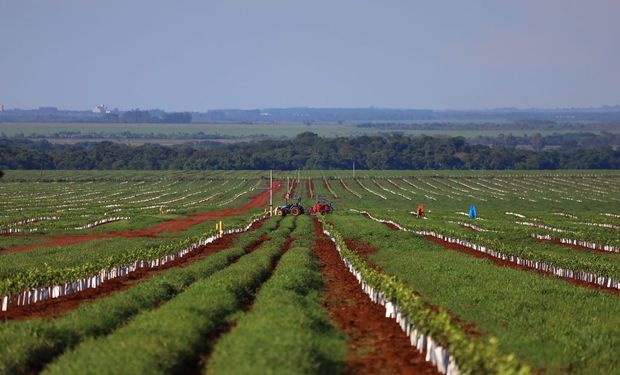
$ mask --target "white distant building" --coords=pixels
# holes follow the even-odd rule
[[[103,104],[95,106],[92,110],[93,113],[111,113],[111,111]]]

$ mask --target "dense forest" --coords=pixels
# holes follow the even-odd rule
[[[350,169],[354,160],[358,169],[620,169],[620,151],[607,147],[593,149],[549,150],[535,151],[508,147],[501,145],[494,146],[470,144],[462,137],[409,137],[400,135],[384,136],[364,136],[353,138],[322,138],[308,131],[290,140],[273,140],[225,145],[210,143],[187,144],[175,146],[148,144],[140,146],[129,146],[110,142],[82,143],[71,145],[59,145],[43,141],[37,142],[21,139],[0,139],[0,168],[7,169],[283,169]]]

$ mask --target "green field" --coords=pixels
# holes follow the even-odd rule
[[[310,131],[324,137],[352,137],[364,135],[373,135],[389,132],[396,132],[413,136],[426,135],[459,136],[468,137],[485,136],[494,137],[500,134],[520,136],[525,134],[532,135],[539,132],[543,136],[559,132],[546,130],[527,130],[519,129],[517,125],[506,124],[505,129],[499,130],[467,130],[437,130],[405,129],[387,130],[379,128],[361,128],[353,124],[237,124],[233,123],[217,124],[204,124],[200,123],[184,124],[150,124],[98,123],[0,123],[0,133],[10,137],[19,135],[32,138],[42,137],[54,139],[60,142],[79,141],[81,136],[87,139],[100,140],[111,138],[122,140],[131,139],[135,142],[141,142],[152,141],[163,138],[172,138],[180,136],[190,141],[200,135],[216,138],[238,138],[245,139],[255,137],[266,137],[273,138],[286,137],[291,138],[303,132]],[[601,132],[593,129],[594,134]],[[68,134],[76,138],[67,138]],[[136,134],[144,139],[136,138]],[[564,133],[579,131],[573,130]]]
[[[450,353],[449,361],[465,373],[565,373],[576,374],[619,373],[620,315],[620,171],[462,171],[355,171],[315,171],[274,171],[274,178],[282,186],[273,197],[276,205],[282,204],[288,188],[308,208],[318,196],[331,201],[335,212],[320,219],[369,293],[396,306],[406,334],[423,336]],[[313,222],[308,216],[267,219],[261,226],[239,234],[228,247],[187,265],[165,269],[122,290],[93,299],[57,316],[0,321],[0,373],[209,373],[342,373],[348,367],[348,339],[321,300],[328,281],[319,272]],[[19,233],[0,236],[0,296],[16,298],[28,290],[68,284],[81,278],[91,278],[103,270],[120,269],[140,261],[154,262],[215,234],[214,224],[222,219],[225,228],[241,228],[267,209],[267,199],[253,206],[259,194],[265,199],[268,171],[8,171],[0,183],[0,230],[11,229]],[[563,278],[532,269],[542,265],[561,271]],[[48,241],[92,237],[76,243],[44,245]],[[123,219],[86,228],[90,224],[111,216]],[[425,207],[424,219],[414,215],[420,203]],[[379,221],[393,222],[405,230],[393,230]],[[477,218],[469,218],[470,205],[476,205]],[[200,214],[217,211],[222,214],[201,218]],[[169,223],[187,223],[172,230]],[[565,245],[558,241],[572,241],[580,246]]]

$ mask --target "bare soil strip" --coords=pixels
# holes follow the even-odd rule
[[[565,243],[560,242],[560,240],[558,239],[547,240],[543,239],[537,239],[538,242],[545,243],[550,243],[563,247],[581,251],[586,251],[599,254],[604,254],[608,255],[610,254],[614,254],[616,253],[608,251],[602,250],[589,248],[584,246]]]
[[[78,307],[84,303],[94,301],[108,296],[116,292],[127,289],[156,275],[165,270],[176,267],[185,267],[218,252],[232,247],[237,239],[242,233],[232,233],[224,236],[207,245],[198,248],[185,256],[155,268],[140,268],[126,276],[112,279],[105,282],[96,288],[90,288],[84,291],[70,294],[62,297],[47,300],[32,304],[15,307],[5,312],[0,312],[0,320],[24,320],[34,318],[56,318]],[[270,237],[265,234],[247,247],[247,253],[252,252]],[[261,227],[264,221],[258,221],[249,230],[256,230]]]
[[[308,179],[306,185],[307,189],[307,197],[312,199],[314,196],[314,185],[311,179]]]
[[[290,183],[289,190],[284,193],[283,198],[285,199],[289,199],[296,195],[295,194],[298,184],[297,180],[293,179],[295,180],[290,181]],[[287,196],[288,194],[288,198]]]
[[[478,258],[487,259],[497,265],[524,271],[535,272],[546,277],[556,278],[577,286],[599,291],[618,296],[620,296],[620,290],[608,288],[576,279],[559,277],[550,272],[539,270],[505,260],[500,259],[484,253],[476,251],[467,247],[440,239],[430,235],[422,236],[446,249],[455,251],[469,255]],[[389,223],[383,223],[388,227],[396,231],[400,230],[399,228]]]
[[[371,255],[376,253],[380,250],[364,241],[345,239],[345,243],[350,250],[355,252],[360,256],[376,271],[383,272],[382,268],[370,259]],[[458,325],[464,332],[473,337],[479,337],[483,335],[478,331],[473,323],[467,323],[461,320],[455,315],[449,311],[447,311],[451,318],[453,324]],[[425,305],[435,312],[439,312],[439,308],[436,306],[428,303]],[[418,295],[420,293],[414,292]]]
[[[332,319],[343,332],[349,336],[348,345],[347,361],[345,373],[356,374],[437,374],[436,368],[426,361],[424,356],[416,351],[395,321],[385,317],[385,311],[381,306],[372,302],[363,292],[355,277],[346,269],[332,241],[322,232],[320,223],[315,218],[314,223],[316,239],[314,251],[319,260],[319,267],[325,283],[324,290],[324,306]]]
[[[188,229],[195,225],[208,221],[236,215],[242,212],[267,206],[269,198],[269,191],[264,191],[259,194],[251,198],[249,202],[239,207],[229,208],[221,210],[193,214],[186,218],[171,220],[161,223],[149,228],[141,230],[117,232],[105,233],[85,234],[50,235],[40,236],[51,240],[37,244],[22,246],[17,246],[0,250],[0,254],[5,254],[36,249],[44,247],[53,247],[73,245],[90,241],[95,239],[124,237],[128,238],[141,237],[154,237],[159,234],[166,232],[180,232]],[[282,187],[281,181],[276,181],[274,190],[279,191]]]

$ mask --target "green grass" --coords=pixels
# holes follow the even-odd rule
[[[207,348],[209,335],[226,325],[227,317],[242,309],[244,303],[267,275],[271,264],[279,257],[282,251],[281,247],[293,226],[293,218],[286,218],[277,232],[255,252],[241,257],[239,261],[207,278],[194,283],[182,293],[156,309],[144,312],[138,315],[127,324],[104,338],[88,340],[63,355],[44,369],[43,374],[120,374],[161,374],[190,371],[197,366],[198,354]]]
[[[142,311],[151,309],[175,296],[197,281],[205,278],[222,269],[234,259],[244,254],[246,247],[256,240],[263,234],[275,229],[277,224],[277,220],[270,220],[257,231],[242,234],[232,248],[221,251],[186,267],[169,269],[124,291],[117,292],[107,297],[88,303],[84,303],[77,309],[68,313],[64,316],[53,320],[36,319],[0,324],[0,374],[30,373],[32,368],[41,367],[66,350],[89,338],[97,337],[111,332]]]
[[[289,251],[283,256],[270,280],[262,286],[250,311],[239,319],[232,331],[219,340],[208,363],[207,374],[314,374],[342,373],[346,348],[344,337],[337,332],[322,308],[321,288],[323,284],[316,260],[312,253],[313,241],[313,229],[309,217],[299,217],[297,223],[297,228],[293,234],[295,238]]]
[[[200,133],[213,136],[236,137],[266,136],[273,137],[293,137],[302,132],[310,131],[326,137],[345,137],[394,132],[410,135],[440,135],[469,137],[484,136],[496,136],[500,134],[511,134],[520,136],[525,134],[532,135],[536,133],[547,135],[560,132],[556,130],[522,130],[508,123],[505,130],[433,130],[399,129],[394,130],[378,128],[363,128],[357,127],[353,124],[314,124],[309,126],[301,124],[241,124],[237,123],[221,124],[129,124],[73,123],[0,123],[0,133],[9,136],[22,135],[28,137],[40,135],[49,136],[60,133],[76,132],[96,138],[113,135],[122,138],[125,133],[129,132],[151,138],[156,138],[160,136],[188,135]],[[576,133],[580,130],[566,131]]]
[[[575,374],[612,373],[620,366],[615,350],[620,344],[620,301],[616,296],[573,286],[560,279],[541,276],[535,273],[496,266],[489,261],[447,250],[427,240],[406,232],[395,232],[381,224],[370,221],[360,216],[343,215],[329,218],[346,237],[364,241],[380,249],[378,253],[371,257],[385,272],[406,282],[428,302],[449,310],[462,321],[473,324],[478,332],[499,338],[500,346],[506,353],[515,353],[519,359],[535,368],[543,369],[549,373],[570,372]]]
[[[620,226],[620,218],[600,214],[605,213],[620,215],[620,171],[356,171],[364,185],[388,198],[382,199],[360,187],[351,177],[352,171],[301,171],[302,183],[312,176],[315,193],[334,201],[336,213],[328,218],[349,237],[362,239],[381,249],[373,258],[386,272],[408,283],[424,300],[449,310],[459,320],[471,324],[486,336],[497,336],[502,353],[516,353],[520,361],[547,372],[614,373],[620,364],[613,351],[618,346],[620,309],[616,296],[595,292],[556,278],[544,277],[531,272],[501,268],[487,261],[446,250],[413,234],[394,232],[357,214],[348,213],[350,208],[367,210],[378,217],[390,218],[410,228],[435,230],[503,251],[599,271],[607,275],[620,275],[620,255],[588,252],[532,240],[530,233],[543,233],[607,244],[620,244],[619,230],[581,224],[587,222]],[[84,206],[89,216],[82,218],[79,210],[59,221],[42,224],[46,233],[66,233],[66,225],[101,217],[107,205],[119,201],[136,221],[112,224],[82,232],[96,233],[151,225],[164,218],[177,217],[193,212],[209,211],[242,204],[254,193],[243,195],[239,201],[219,206],[223,202],[257,183],[267,171],[42,171],[9,171],[0,184],[0,224],[39,214],[54,214],[59,207],[77,199],[76,207]],[[285,371],[303,358],[311,358],[299,371],[328,370],[334,358],[313,349],[317,344],[336,349],[336,337],[308,323],[324,321],[316,297],[312,258],[307,256],[308,244],[298,237],[293,249],[284,256],[272,279],[258,292],[255,306],[246,314],[221,299],[226,313],[194,332],[184,326],[178,340],[202,338],[213,327],[236,320],[239,325],[219,342],[209,364],[214,372],[242,372],[253,369],[234,359],[245,352],[263,372]],[[165,234],[158,238],[97,240],[90,243],[53,249],[39,249],[19,254],[0,255],[0,275],[11,276],[46,262],[57,267],[78,267],[111,254],[121,256],[145,247],[176,243],[212,231],[213,222],[206,222],[185,232]],[[167,205],[178,210],[160,216],[158,210],[139,212],[139,201],[165,192],[171,194],[154,200],[154,204],[197,191],[196,201],[230,186],[232,190],[199,207],[183,208],[183,201]],[[84,348],[99,348],[102,343],[137,346],[143,331],[111,328]],[[154,329],[156,309],[144,319],[141,312],[127,326],[139,320],[149,345],[160,341]],[[0,247],[37,241],[36,237],[0,237]],[[267,360],[283,344],[299,349],[286,358]],[[560,233],[519,225],[517,221],[535,222],[564,230]],[[171,354],[160,359],[168,369],[187,362]],[[409,214],[422,202],[427,210],[427,220],[419,220]],[[477,204],[479,220],[472,220],[457,212],[468,212],[469,204]],[[250,212],[225,220],[226,226],[245,223]],[[274,178],[285,181],[298,175],[292,171],[274,171]],[[135,370],[153,367],[146,355],[137,359]],[[321,180],[325,175],[340,198],[332,198]],[[475,232],[455,222],[468,222],[493,232]],[[201,346],[191,346],[191,363],[197,364],[197,355],[206,349]],[[304,186],[296,191],[307,207],[312,203]],[[340,177],[362,198],[356,198],[340,186]],[[207,288],[222,287],[240,276],[227,272],[230,279]],[[15,345],[28,345],[30,338],[15,335]],[[276,205],[282,203],[282,191],[273,198]],[[509,216],[506,212],[525,214],[526,219]],[[408,196],[411,200],[377,186],[371,179],[389,190]],[[301,343],[294,345],[298,337],[315,337]],[[167,316],[183,306],[172,304]],[[94,312],[85,319],[100,320]],[[159,336],[170,332],[158,326]],[[85,367],[92,354],[79,362]],[[204,307],[187,303],[206,314]],[[137,194],[140,198],[120,200]],[[291,282],[295,290],[279,279]],[[388,178],[405,190],[389,183]]]
[[[182,239],[197,237],[214,230],[214,221],[208,221],[182,232],[163,234],[159,237],[141,237],[127,238],[123,237],[95,239],[79,244],[63,246],[46,247],[24,251],[5,254],[0,253],[0,280],[11,278],[33,269],[41,269],[45,263],[57,270],[66,269],[72,269],[87,264],[98,264],[110,258],[119,258],[131,251],[139,251],[143,249],[155,248],[165,246],[175,247]],[[243,226],[247,224],[247,219],[243,217],[232,217],[222,219],[226,228]]]

